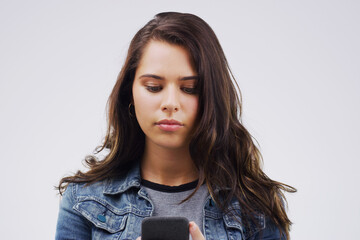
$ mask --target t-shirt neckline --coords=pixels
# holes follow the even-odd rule
[[[190,190],[195,189],[198,183],[198,180],[188,183],[177,186],[170,186],[156,183],[143,179],[141,179],[141,185],[142,185],[153,190],[164,192],[174,193],[177,192],[181,192]]]

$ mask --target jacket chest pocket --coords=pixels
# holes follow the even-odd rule
[[[86,199],[77,203],[74,207],[77,211],[83,215],[93,226],[93,239],[120,239],[121,234],[125,227],[127,219],[127,214],[120,212],[112,206],[100,200],[92,199]]]
[[[242,239],[247,240],[249,239],[257,233],[265,228],[265,220],[264,215],[262,215],[254,216],[254,220],[256,220],[256,224],[254,221],[250,221],[247,227],[246,227],[240,222],[244,221],[239,217],[240,213],[238,211],[238,215],[225,215],[224,217],[224,221],[227,231],[229,240]]]

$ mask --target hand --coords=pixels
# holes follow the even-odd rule
[[[199,228],[196,224],[195,222],[190,222],[189,225],[189,229],[192,239],[193,240],[205,240],[205,238],[202,234]]]
[[[189,231],[191,235],[192,239],[193,240],[205,240],[204,236],[202,234],[198,226],[197,226],[195,222],[190,222],[189,225]],[[135,240],[141,240],[141,237],[139,237]]]

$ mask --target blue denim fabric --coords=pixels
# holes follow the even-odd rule
[[[56,240],[71,239],[77,240],[88,239],[99,239],[103,240],[110,239],[129,239],[134,240],[141,235],[141,223],[144,218],[152,216],[153,209],[153,205],[146,192],[140,187],[140,173],[138,165],[128,173],[126,177],[112,180],[99,182],[86,187],[82,184],[69,184],[63,195],[60,205],[56,233]],[[236,221],[230,214],[223,214],[215,205],[210,196],[206,200],[203,210],[204,219],[202,228],[206,239],[209,240],[232,239],[230,240],[280,239],[280,235],[279,230],[262,216],[258,218],[258,224],[253,224],[248,228],[244,228],[240,221]],[[240,206],[237,201],[233,201],[230,207],[240,215]]]

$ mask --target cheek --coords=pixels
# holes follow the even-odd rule
[[[157,100],[153,97],[155,96],[151,96],[146,92],[145,91],[147,90],[137,89],[139,88],[134,88],[133,94],[136,117],[140,125],[142,125],[146,122],[152,122],[150,121],[156,109]]]
[[[188,106],[188,112],[192,120],[196,120],[195,119],[197,115],[198,109],[198,97],[194,97],[187,100],[189,101],[186,102],[186,106]]]

